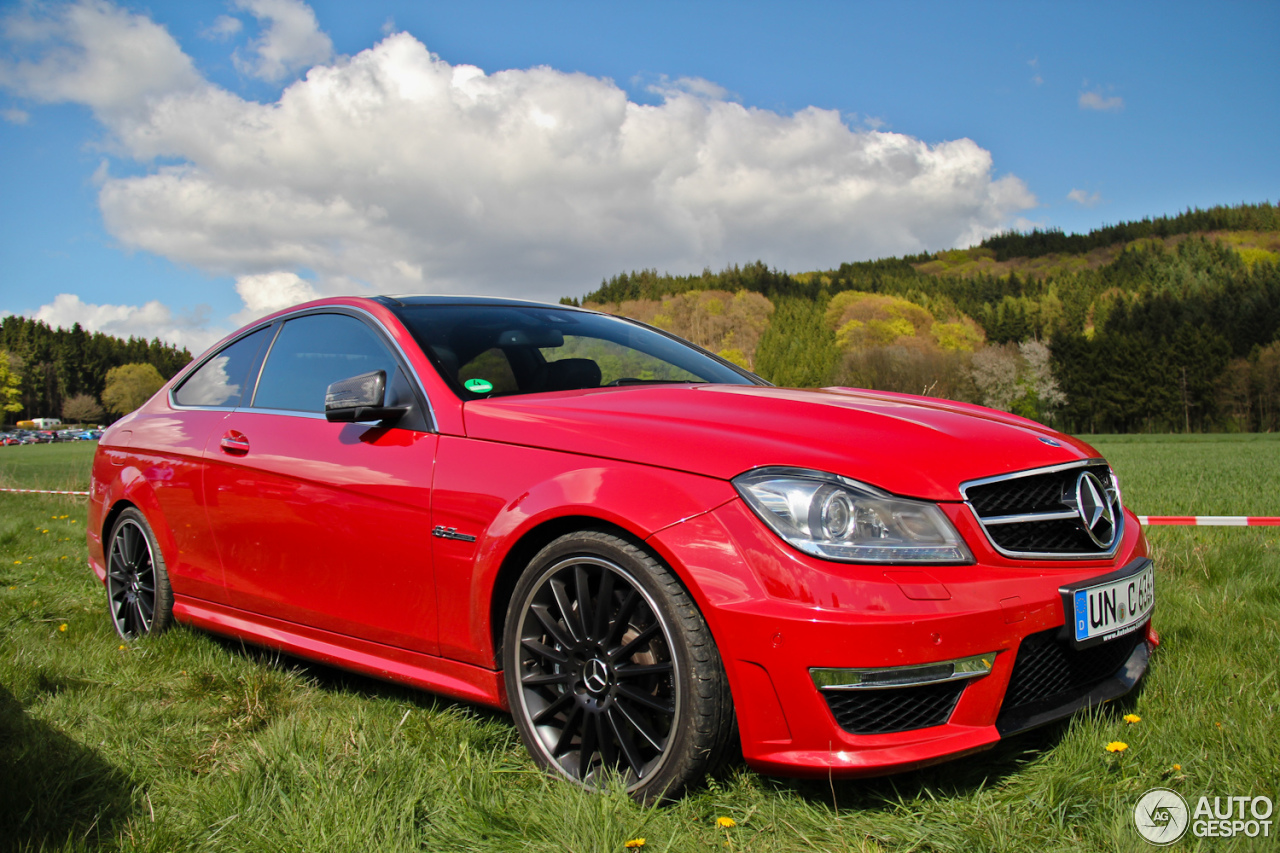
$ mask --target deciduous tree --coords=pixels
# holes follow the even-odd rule
[[[109,370],[106,377],[106,383],[102,396],[102,400],[106,408],[111,412],[123,415],[135,410],[161,388],[165,381],[157,369],[151,364],[135,364],[123,365]]]
[[[62,418],[65,423],[95,423],[102,419],[104,412],[103,408],[93,396],[88,394],[79,394],[70,398],[63,404],[62,413]]]

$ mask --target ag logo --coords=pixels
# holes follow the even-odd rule
[[[1154,788],[1145,793],[1134,808],[1134,820],[1137,829],[1144,839],[1154,844],[1163,846],[1174,843],[1185,834],[1189,821],[1189,812],[1185,800],[1174,791],[1164,788]]]

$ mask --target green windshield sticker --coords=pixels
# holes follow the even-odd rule
[[[466,389],[475,393],[484,394],[491,392],[494,389],[492,383],[482,378],[473,378],[466,381],[463,385]]]

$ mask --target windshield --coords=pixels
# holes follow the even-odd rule
[[[631,321],[594,313],[528,306],[474,305],[426,305],[398,305],[394,310],[439,371],[463,399],[599,387],[667,383],[764,384],[762,380],[679,339]]]

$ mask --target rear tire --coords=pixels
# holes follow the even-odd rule
[[[645,803],[672,798],[701,781],[721,760],[735,733],[732,702],[721,659],[701,614],[674,574],[646,551],[617,536],[601,532],[578,532],[559,537],[535,556],[516,585],[506,619],[503,658],[509,704],[526,747],[541,766],[593,791],[621,782],[633,797]]]
[[[163,558],[150,526],[142,512],[132,507],[123,511],[115,521],[108,539],[106,584],[109,612],[117,633],[127,641],[165,631],[173,622],[173,595]]]

